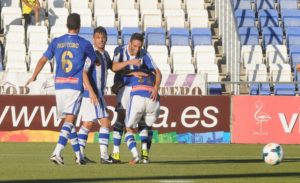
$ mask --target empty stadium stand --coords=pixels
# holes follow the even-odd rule
[[[221,53],[222,44],[218,35],[219,30],[215,13],[214,0],[40,0],[41,9],[44,13],[41,26],[30,25],[26,31],[24,28],[24,21],[22,16],[20,0],[1,0],[1,42],[4,48],[2,54],[1,68],[2,72],[32,72],[39,58],[49,43],[54,38],[67,33],[65,25],[68,14],[75,12],[81,15],[82,27],[79,34],[91,42],[93,41],[93,28],[100,26],[105,26],[108,34],[107,47],[106,47],[111,57],[115,47],[128,44],[131,34],[135,32],[140,32],[144,34],[145,40],[144,46],[152,56],[154,60],[164,74],[205,74],[208,82],[217,82],[222,80],[227,74],[225,62]],[[236,14],[239,16],[240,26],[240,31],[244,36],[244,45],[258,45],[259,36],[258,32],[258,28],[254,29],[256,17],[252,9],[263,9],[266,5],[263,4],[257,7],[252,7],[252,1],[235,1]],[[263,29],[274,22],[269,20],[270,12],[261,13],[261,23],[260,27]],[[210,94],[222,95],[222,88],[220,84],[208,84]],[[44,68],[42,72],[47,73],[53,73],[53,62]],[[293,52],[295,64],[298,59],[297,54]],[[286,10],[289,6],[281,6],[282,11]],[[292,47],[294,39],[289,42]],[[295,35],[291,33],[291,39]],[[241,10],[238,9],[247,9],[247,11]]]

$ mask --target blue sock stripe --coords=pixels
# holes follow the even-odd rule
[[[128,146],[128,147],[130,150],[134,148],[135,146],[136,148],[136,142],[135,141],[131,142]]]
[[[99,138],[109,139],[109,134],[101,133],[99,133]]]
[[[72,144],[73,151],[76,152],[80,151],[80,147],[78,143],[73,145]]]
[[[76,132],[74,133],[70,133],[69,135],[69,139],[76,139],[77,137],[77,133]]]
[[[66,145],[68,141],[68,139],[62,136],[59,136],[59,138],[58,143],[64,146],[66,146]]]
[[[141,142],[147,142],[148,140],[148,136],[140,136]]]
[[[61,130],[65,130],[66,131],[71,132],[71,128],[69,127],[64,125]]]
[[[116,146],[120,146],[121,142],[121,139],[114,139],[114,145]]]
[[[128,134],[125,138],[125,140],[126,142],[131,139],[134,139],[134,137],[131,133],[129,136]]]
[[[78,134],[78,139],[87,140],[88,139],[88,135],[82,134]]]

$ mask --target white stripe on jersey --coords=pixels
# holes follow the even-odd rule
[[[158,69],[158,68],[153,59],[149,53],[145,54],[148,56],[154,69]]]
[[[101,74],[101,65],[97,65],[95,66],[96,74],[96,84],[99,96],[103,96],[101,89],[101,79],[102,81]]]

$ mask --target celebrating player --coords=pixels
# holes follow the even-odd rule
[[[145,77],[129,77],[129,85],[132,86],[130,97],[130,102],[128,107],[126,111],[126,118],[125,122],[126,126],[126,132],[125,139],[129,149],[133,155],[133,159],[128,163],[135,164],[139,162],[139,158],[136,146],[136,143],[133,135],[134,129],[143,117],[146,126],[140,133],[144,136],[148,136],[148,127],[152,127],[153,124],[156,120],[159,114],[159,106],[160,108],[159,100],[158,91],[161,81],[161,73],[160,71],[151,59],[147,59],[147,57],[143,57],[146,59],[142,59],[142,65],[139,67],[134,67],[138,70],[149,74]],[[149,161],[148,156],[147,141],[143,141],[141,136],[142,146],[141,163],[148,163]]]
[[[134,33],[131,37],[129,44],[125,46],[116,48],[115,51],[113,61],[113,65],[112,67],[113,71],[119,71],[123,69],[134,71],[131,73],[137,77],[144,77],[149,75],[145,73],[140,71],[136,71],[135,72],[136,66],[140,66],[142,60],[149,60],[152,64],[152,59],[150,55],[142,48],[143,42],[143,38],[142,34],[138,33]],[[120,159],[119,148],[121,143],[121,139],[123,132],[125,124],[124,123],[125,118],[126,110],[129,104],[131,88],[131,83],[129,81],[130,76],[123,76],[119,74],[115,74],[115,83],[119,83],[123,84],[119,88],[117,92],[117,104],[116,109],[118,116],[116,123],[114,125],[114,130],[113,134],[114,140],[113,152],[111,156],[114,163],[119,163]],[[139,129],[141,130],[140,134],[142,142],[149,142],[148,134],[148,130],[144,129]],[[151,96],[156,99],[158,94],[158,88],[160,82],[159,81],[158,86],[154,87],[151,92]],[[142,151],[142,156],[148,159],[148,155],[147,151]],[[158,75],[159,79],[161,79],[161,75]]]
[[[73,13],[68,16],[67,21],[68,34],[66,34],[53,40],[44,54],[40,59],[36,67],[32,76],[25,85],[27,85],[36,80],[38,75],[48,60],[50,60],[54,57],[56,61],[55,88],[55,92],[58,117],[64,119],[64,123],[61,129],[58,142],[53,153],[50,158],[51,161],[59,165],[64,165],[64,161],[60,154],[66,145],[69,137],[76,156],[76,163],[80,165],[85,163],[84,159],[80,152],[80,148],[74,124],[80,108],[83,90],[83,82],[89,91],[90,100],[95,106],[98,102],[97,97],[89,81],[88,74],[87,72],[91,64],[92,64],[98,60],[92,45],[86,40],[78,35],[80,28],[80,14]]]
[[[106,29],[100,26],[94,29],[93,39],[97,57],[101,62],[90,67],[89,73],[90,81],[98,97],[99,103],[97,106],[93,105],[89,99],[89,92],[86,90],[84,90],[83,98],[81,108],[82,119],[83,123],[78,133],[78,138],[81,152],[84,156],[84,159],[88,162],[94,162],[85,156],[84,151],[89,132],[91,129],[94,123],[98,122],[101,126],[99,130],[100,157],[100,162],[105,164],[112,163],[107,152],[109,136],[109,128],[111,124],[110,120],[108,118],[107,108],[106,103],[104,99],[104,91],[106,86],[107,76],[107,70],[112,68],[112,62],[108,53],[105,49],[105,45],[107,40],[107,34]]]

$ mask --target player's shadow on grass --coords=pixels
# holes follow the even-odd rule
[[[41,183],[39,182],[48,183],[62,183],[60,182],[69,183],[78,183],[99,182],[103,181],[104,182],[112,182],[133,181],[148,181],[155,180],[159,181],[166,180],[170,181],[175,180],[173,181],[184,180],[188,180],[211,179],[215,180],[220,179],[231,179],[252,178],[271,178],[278,177],[282,178],[286,177],[287,178],[291,178],[291,177],[299,179],[300,177],[300,173],[298,172],[276,172],[272,173],[259,173],[239,174],[241,173],[235,174],[219,174],[203,175],[199,175],[175,176],[177,175],[171,176],[156,176],[134,177],[123,177],[101,178],[93,178],[71,179],[63,179],[43,180],[45,179],[37,180],[18,180],[4,181],[0,181],[2,183]]]
[[[210,159],[206,159],[208,160],[187,160],[177,161],[179,160],[171,161],[151,161],[151,164],[155,163],[164,164],[217,164],[234,163],[260,163],[264,161],[261,159],[233,159],[229,160],[221,159],[214,159],[216,160]],[[300,162],[300,158],[287,158],[286,160],[285,158],[283,162]]]

